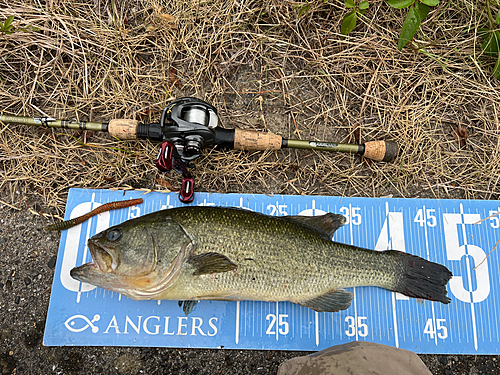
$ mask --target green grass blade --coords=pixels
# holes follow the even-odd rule
[[[496,78],[500,80],[500,54],[499,54],[494,68],[492,73]]]
[[[486,55],[495,57],[500,51],[500,31],[493,31],[483,36],[485,39],[481,46],[483,51]]]

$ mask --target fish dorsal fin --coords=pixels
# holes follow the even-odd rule
[[[208,274],[226,272],[231,271],[237,269],[238,266],[234,263],[227,257],[221,254],[214,252],[209,252],[207,253],[203,253],[192,257],[188,259],[188,262],[196,268],[193,274],[194,276]]]
[[[346,222],[346,218],[340,214],[329,213],[319,216],[290,216],[282,217],[286,220],[294,222],[302,223],[314,228],[331,239],[336,230],[343,226]]]
[[[347,309],[350,305],[353,298],[353,294],[342,289],[336,289],[319,296],[309,300],[298,303],[302,306],[308,307],[318,312],[335,312]]]

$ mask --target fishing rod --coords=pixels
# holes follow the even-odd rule
[[[220,127],[216,108],[200,99],[187,97],[172,102],[163,111],[159,123],[144,124],[132,119],[113,119],[107,123],[87,122],[71,120],[59,120],[47,116],[35,117],[28,117],[0,115],[0,122],[31,125],[45,127],[108,132],[112,136],[125,140],[146,139],[156,142],[162,142],[156,161],[157,168],[163,172],[175,170],[183,175],[182,186],[178,198],[184,203],[190,203],[194,198],[194,181],[188,169],[191,162],[200,156],[201,149],[208,147],[227,148],[232,148],[240,150],[279,150],[285,148],[307,149],[332,152],[354,153],[376,161],[391,162],[397,157],[398,149],[396,142],[383,140],[367,142],[360,145],[302,140],[286,139],[276,134],[237,129],[227,129]]]

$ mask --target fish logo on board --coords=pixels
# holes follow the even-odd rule
[[[77,333],[84,331],[90,327],[93,334],[99,332],[99,327],[93,324],[101,319],[100,315],[96,313],[91,321],[84,315],[79,314],[70,317],[66,320],[64,324],[68,330]],[[80,326],[77,322],[81,324],[81,320],[87,324]]]

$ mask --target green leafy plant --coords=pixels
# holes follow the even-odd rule
[[[0,32],[6,34],[12,34],[14,30],[13,31],[13,26],[12,24],[14,20],[14,16],[9,16],[2,24],[0,21]]]
[[[311,7],[310,3],[307,1],[306,0],[306,4],[297,4],[293,7],[299,11],[299,18],[306,14],[310,11]]]
[[[0,34],[6,34],[8,35],[18,31],[24,32],[39,31],[39,28],[33,26],[21,27],[14,28],[13,22],[15,18],[16,17],[12,15],[7,18],[4,22],[0,22]]]
[[[421,23],[426,17],[430,10],[430,6],[435,6],[439,4],[439,0],[388,0],[388,3],[391,7],[399,9],[409,8],[409,10],[401,31],[398,42],[398,49],[400,50],[413,39],[421,24]]]
[[[429,12],[431,7],[439,4],[439,0],[387,0],[388,5],[394,8],[401,9],[409,8],[408,12],[401,31],[398,42],[398,49],[400,50],[413,39],[421,24]],[[356,5],[354,0],[345,0],[346,8],[353,9],[345,15],[341,26],[341,33],[346,35],[352,31],[356,25],[357,18],[365,13],[369,6],[369,2],[365,0]]]
[[[488,16],[489,28],[484,28],[478,29],[478,33],[484,40],[482,47],[483,53],[489,56],[496,57],[497,60],[492,73],[497,79],[500,79],[500,11],[499,9],[495,19],[493,16],[491,0],[486,0],[486,11]]]
[[[364,0],[357,4],[352,0],[345,0],[345,6],[352,10],[345,15],[342,22],[341,27],[341,34],[346,35],[349,33],[355,28],[358,16],[362,15],[368,10],[369,6],[368,1]]]

